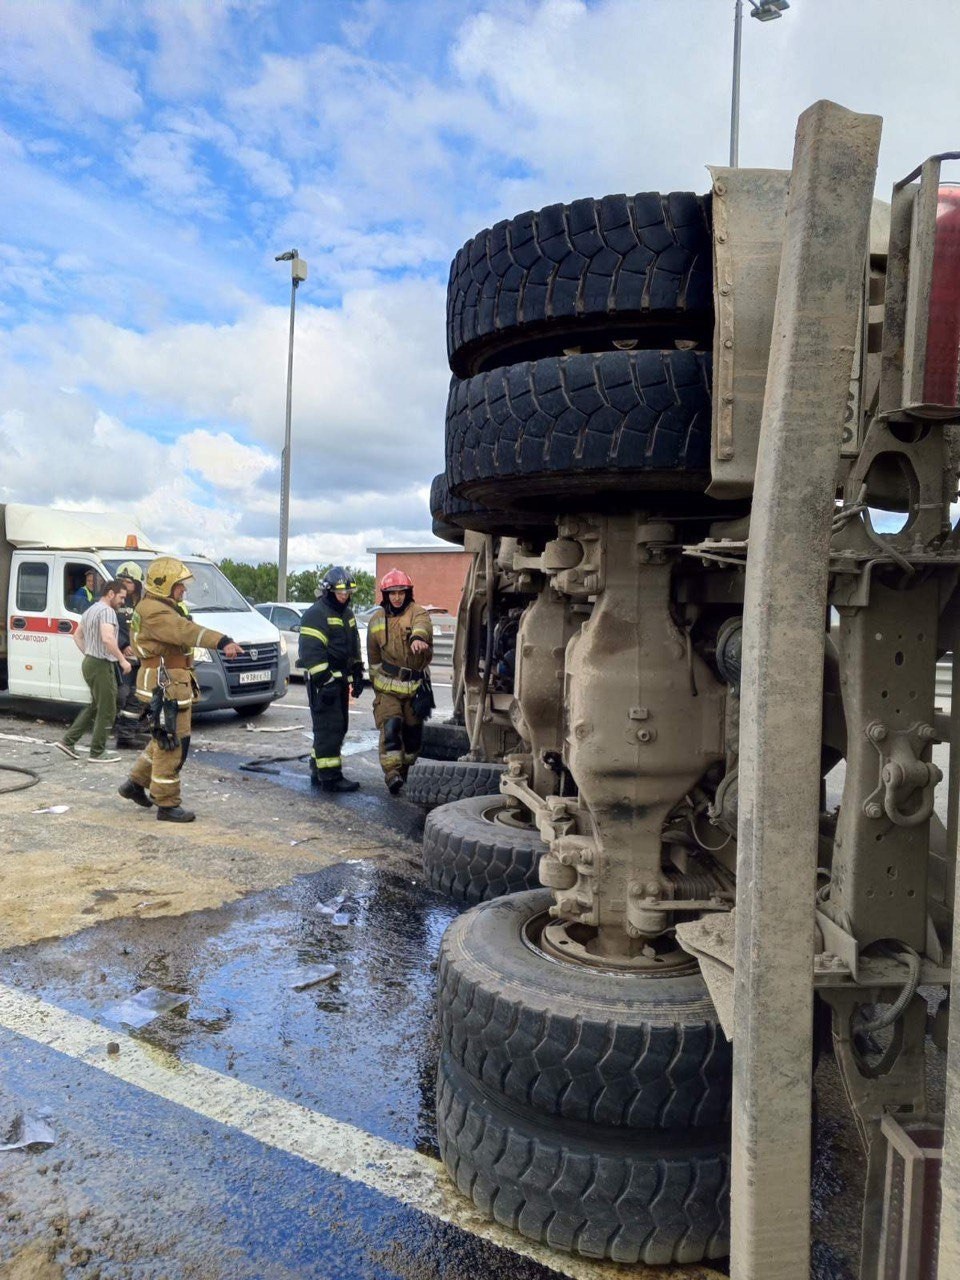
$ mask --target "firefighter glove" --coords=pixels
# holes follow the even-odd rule
[[[355,700],[360,697],[364,687],[364,677],[362,665],[358,665],[353,669],[352,680],[352,695]]]

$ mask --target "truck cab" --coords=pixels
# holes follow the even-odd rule
[[[74,703],[86,702],[90,695],[81,673],[82,656],[73,641],[84,608],[83,589],[88,572],[94,574],[94,595],[114,576],[121,563],[135,561],[144,571],[161,550],[124,516],[68,512],[16,504],[0,507],[0,589],[5,605],[0,633],[0,689],[18,697]],[[290,670],[285,641],[275,626],[253,609],[213,562],[201,556],[182,556],[193,576],[185,599],[190,612],[210,628],[232,636],[246,651],[237,659],[225,659],[217,650],[197,649],[194,654],[200,697],[196,710],[234,709],[242,716],[257,714],[286,692]]]

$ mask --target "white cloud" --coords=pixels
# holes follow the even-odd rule
[[[262,476],[276,466],[276,457],[256,447],[243,445],[227,432],[213,433],[200,428],[180,436],[177,448],[185,450],[188,467],[210,483],[226,490],[245,490],[256,485]]]
[[[222,199],[217,197],[188,139],[173,131],[147,131],[136,134],[126,156],[126,166],[129,172],[144,185],[155,202],[180,213],[197,212],[212,214],[220,211]]]
[[[8,3],[0,6],[0,75],[9,93],[34,108],[40,101],[51,115],[65,120],[78,120],[87,115],[112,120],[128,120],[140,110],[142,102],[133,73],[104,54],[97,46],[97,33],[108,25],[117,12],[115,4],[86,5],[70,0],[33,0],[29,3]]]

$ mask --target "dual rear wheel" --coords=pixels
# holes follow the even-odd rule
[[[729,1251],[729,1112],[732,1057],[696,963],[657,978],[581,966],[546,953],[538,943],[554,897],[538,885],[537,865],[545,848],[534,828],[519,828],[501,796],[467,796],[431,811],[424,834],[424,867],[430,885],[472,906],[448,928],[440,951],[438,994],[441,1040],[436,1117],[442,1158],[457,1186],[486,1215],[551,1248],[626,1263],[688,1263],[724,1257]],[[434,482],[431,510],[440,537],[459,527],[515,536],[562,513],[648,504],[704,513],[710,473],[712,276],[709,202],[691,194],[645,194],[559,204],[497,224],[465,244],[451,267],[447,315],[451,382],[447,412],[445,473]]]

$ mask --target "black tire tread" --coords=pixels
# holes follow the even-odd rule
[[[457,496],[451,492],[445,475],[441,474],[433,478],[430,495],[430,507],[435,533],[438,525],[461,530],[460,545],[463,543],[462,530],[469,530],[481,533],[508,536],[517,536],[547,530],[548,536],[554,536],[554,529],[545,522],[543,516],[479,504]],[[456,540],[447,533],[446,540],[452,541]]]
[[[462,247],[452,262],[447,293],[447,341],[451,368],[463,376],[475,370],[484,354],[496,353],[528,333],[552,325],[568,328],[578,323],[679,318],[710,320],[712,313],[712,249],[708,198],[682,193],[645,193],[588,198],[523,213],[479,233]]]
[[[438,962],[438,1014],[443,1045],[466,1074],[510,1101],[551,1118],[631,1130],[710,1127],[728,1122],[732,1073],[731,1052],[699,972],[682,977],[632,978],[539,960],[520,939],[520,924],[550,906],[552,895],[544,890],[481,907],[454,920],[444,936]]]
[[[426,819],[423,838],[423,865],[428,885],[456,901],[470,905],[518,892],[540,884],[537,871],[540,854],[547,851],[537,832],[487,822],[482,815],[485,810],[502,802],[500,795],[489,795],[462,799],[434,808]]]
[[[432,760],[455,761],[469,750],[470,744],[469,736],[463,724],[430,721],[424,724],[421,751],[421,759],[428,758]]]
[[[562,1128],[545,1126],[499,1108],[442,1054],[438,1073],[437,1118],[440,1155],[455,1184],[485,1216],[542,1244],[576,1254],[634,1264],[692,1263],[725,1257],[729,1251],[729,1161],[725,1138],[705,1134],[699,1146],[676,1134],[664,1135],[660,1146],[645,1150],[569,1136]]]
[[[498,789],[500,776],[506,768],[503,764],[466,761],[436,761],[421,757],[411,770],[407,779],[404,796],[409,802],[431,808],[465,798],[490,795]]]
[[[703,488],[709,475],[711,419],[711,356],[689,350],[617,352],[551,357],[452,381],[448,399],[446,425],[446,475],[453,493],[476,502],[493,493],[506,504],[543,492],[581,491],[612,486]]]

